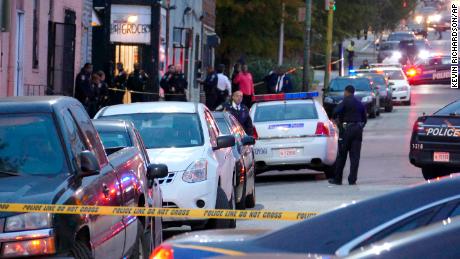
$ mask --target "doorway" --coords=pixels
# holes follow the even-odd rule
[[[122,63],[124,67],[125,73],[126,71],[129,75],[134,69],[133,68],[135,63],[142,63],[140,62],[141,52],[141,48],[137,45],[116,44],[115,49],[115,64],[120,63]]]
[[[16,36],[16,60],[15,64],[14,91],[14,96],[22,96],[24,92],[23,93],[24,84],[23,71],[24,49],[24,12],[17,12]]]

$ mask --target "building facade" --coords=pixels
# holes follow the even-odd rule
[[[9,0],[0,0],[1,29],[0,34],[0,96],[43,95],[47,94],[64,95],[73,95],[75,76],[79,71],[82,64],[91,61],[91,39],[92,31],[91,26],[92,0]]]

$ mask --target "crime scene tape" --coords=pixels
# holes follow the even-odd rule
[[[272,220],[295,221],[307,219],[315,216],[319,213],[311,212],[273,211],[251,210],[226,210],[212,209],[208,210],[204,209],[182,209],[160,208],[134,207],[99,206],[64,205],[46,204],[29,204],[7,203],[0,203],[0,212],[14,212],[18,213],[35,212],[43,213],[64,214],[78,215],[82,214],[97,215],[122,216],[166,217],[179,218],[200,218],[231,219],[254,220]]]
[[[126,92],[137,94],[155,95],[159,95],[159,93],[145,92],[142,91],[126,90],[115,88],[108,88],[108,90],[112,91],[121,92],[125,93]],[[182,96],[185,94],[172,94],[168,93],[163,95],[172,96]]]

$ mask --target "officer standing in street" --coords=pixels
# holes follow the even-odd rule
[[[232,114],[240,123],[243,127],[247,135],[252,136],[253,134],[253,126],[251,118],[249,114],[249,109],[246,105],[242,103],[243,99],[243,93],[240,91],[235,91],[232,96],[232,100],[231,101],[226,103],[224,107],[224,111],[226,111]]]
[[[363,132],[363,128],[367,122],[367,118],[365,109],[360,100],[356,99],[354,95],[355,89],[352,85],[349,85],[345,88],[343,101],[338,105],[334,111],[333,118],[339,121],[340,134],[339,139],[339,152],[336,164],[335,174],[334,178],[329,180],[329,183],[338,185],[342,184],[343,171],[346,163],[348,153],[350,153],[350,173],[348,179],[350,185],[356,185],[359,163]]]

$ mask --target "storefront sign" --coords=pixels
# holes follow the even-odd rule
[[[151,36],[151,6],[122,5],[111,5],[111,29],[110,42],[131,43],[150,44]]]

